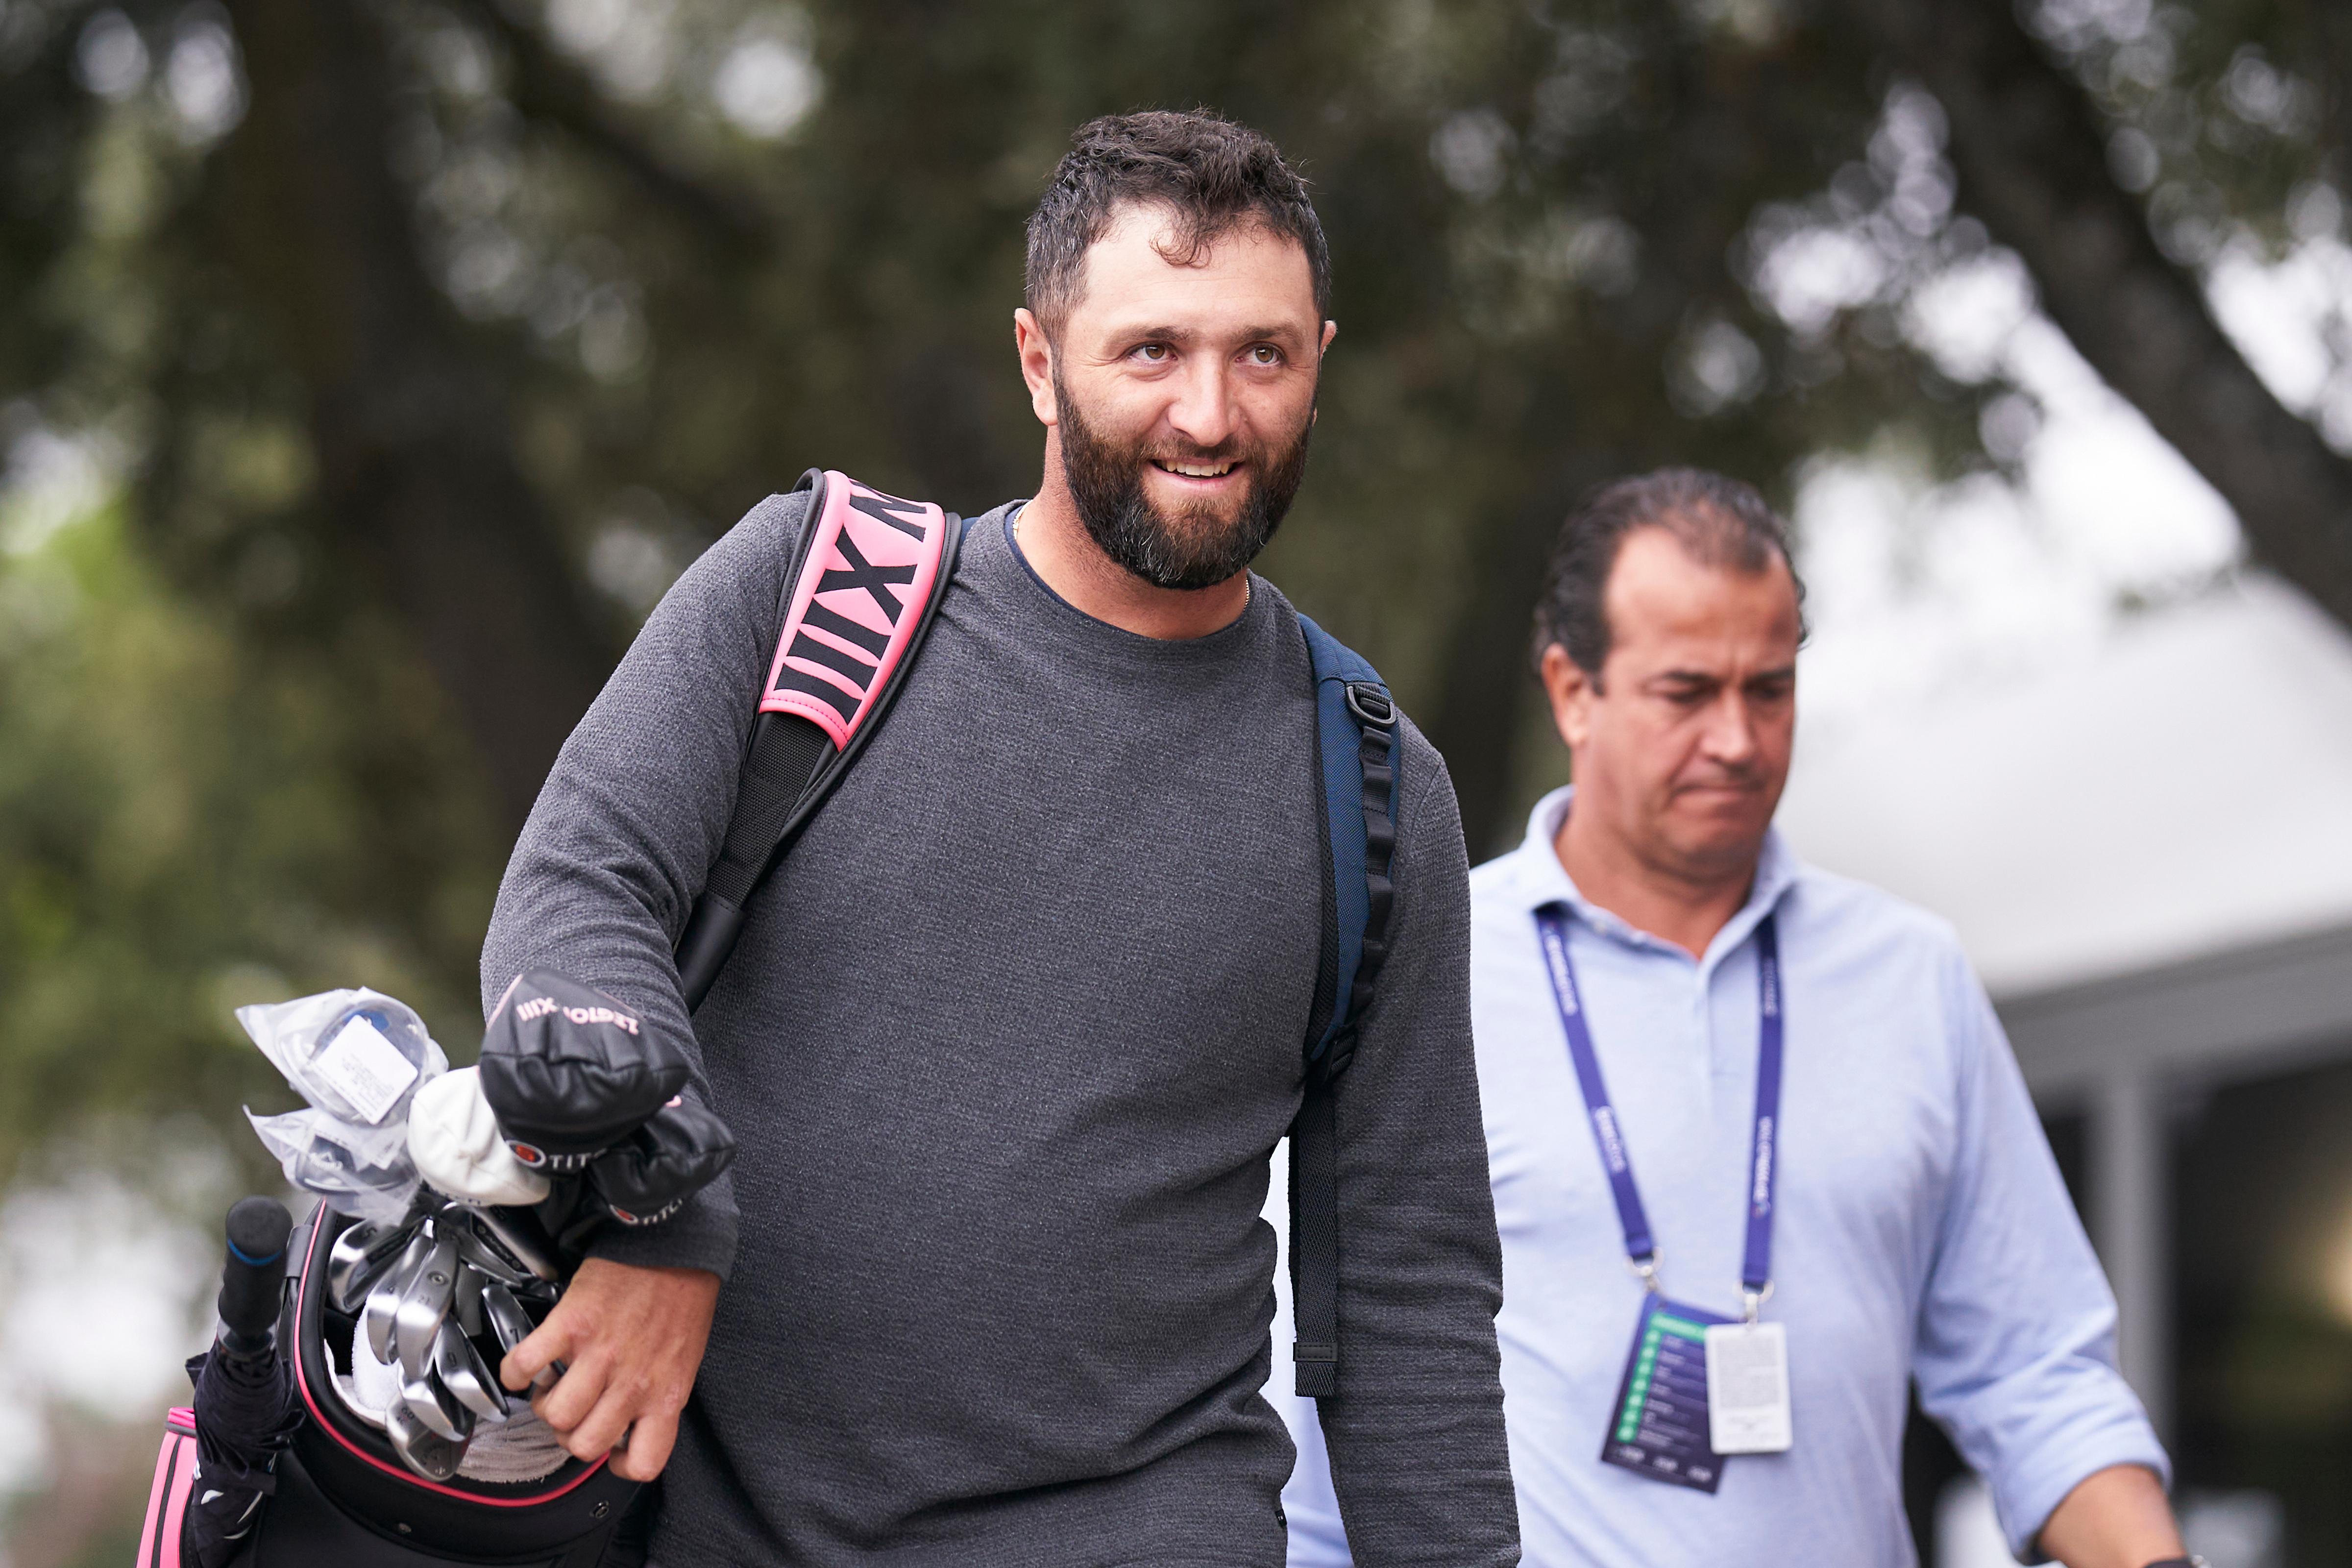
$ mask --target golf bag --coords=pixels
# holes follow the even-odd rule
[[[572,1568],[643,1562],[627,1531],[639,1487],[572,1458],[492,1370],[544,1320],[603,1227],[657,1223],[731,1163],[732,1135],[695,1097],[686,1056],[604,994],[549,971],[520,974],[492,1013],[478,1068],[446,1073],[421,1032],[410,1056],[394,1056],[380,1026],[391,999],[337,993],[260,1010],[242,1020],[299,1084],[373,1085],[373,1121],[313,1104],[309,1120],[272,1119],[291,1178],[321,1184],[329,1195],[298,1231],[282,1205],[256,1197],[230,1211],[218,1338],[190,1367],[196,1398],[168,1423],[140,1561],[205,1568],[279,1568],[332,1561],[338,1568],[413,1568],[447,1563]],[[363,1183],[348,1159],[320,1159],[319,1150],[376,1150]],[[345,1212],[345,1200],[366,1205],[373,1218]]]
[[[383,1417],[362,1410],[339,1387],[338,1368],[364,1354],[361,1318],[331,1301],[327,1261],[335,1242],[360,1223],[321,1204],[293,1235],[287,1251],[292,1262],[277,1331],[301,1415],[267,1478],[268,1496],[256,1523],[227,1561],[240,1568],[426,1568],[456,1563],[530,1568],[589,1568],[634,1560],[607,1551],[641,1489],[614,1475],[601,1459],[592,1464],[567,1458],[551,1473],[520,1483],[478,1480],[455,1472],[433,1481],[415,1474],[396,1452]],[[191,1510],[204,1485],[194,1410],[171,1411],[158,1460],[138,1561],[141,1568],[180,1568]]]

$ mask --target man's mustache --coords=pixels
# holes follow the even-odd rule
[[[1228,441],[1211,447],[1192,447],[1181,450],[1146,450],[1139,455],[1142,460],[1159,463],[1183,463],[1208,464],[1244,461],[1263,454],[1261,444]]]

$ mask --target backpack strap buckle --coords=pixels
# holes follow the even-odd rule
[[[1350,681],[1344,684],[1344,700],[1349,711],[1361,723],[1369,728],[1384,731],[1393,728],[1396,716],[1392,700],[1386,688],[1370,682]]]

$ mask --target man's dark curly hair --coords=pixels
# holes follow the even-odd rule
[[[1544,652],[1557,645],[1598,687],[1612,641],[1604,606],[1608,582],[1625,536],[1639,528],[1655,526],[1669,531],[1696,561],[1751,574],[1768,570],[1775,557],[1788,565],[1796,585],[1802,637],[1803,584],[1795,575],[1787,524],[1751,485],[1696,468],[1671,468],[1604,484],[1587,496],[1563,522],[1536,610],[1531,657],[1539,676]]]
[[[1196,265],[1211,247],[1237,228],[1253,222],[1301,246],[1307,258],[1318,317],[1329,317],[1329,258],[1325,237],[1302,179],[1265,135],[1203,109],[1187,112],[1149,111],[1099,118],[1079,127],[1027,225],[1025,302],[1049,334],[1056,333],[1083,290],[1085,256],[1127,206],[1160,206],[1171,212],[1175,230],[1160,252],[1173,265]]]

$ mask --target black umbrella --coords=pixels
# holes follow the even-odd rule
[[[192,1380],[199,1459],[182,1542],[183,1558],[201,1568],[221,1568],[257,1521],[263,1498],[275,1490],[274,1465],[304,1416],[290,1364],[278,1352],[275,1335],[292,1218],[282,1204],[253,1196],[232,1207],[226,1224],[226,1258],[217,1308],[223,1327],[211,1348],[187,1363]]]

